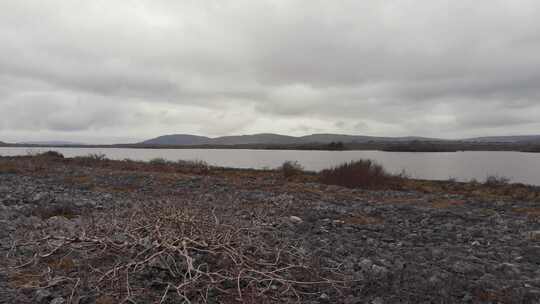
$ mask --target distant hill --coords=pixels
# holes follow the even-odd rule
[[[131,148],[190,148],[194,147],[209,148],[281,149],[318,150],[375,150],[409,152],[436,152],[467,151],[517,151],[536,152],[540,151],[540,135],[504,136],[495,136],[460,139],[444,139],[409,136],[410,137],[385,137],[339,134],[314,134],[303,136],[291,136],[268,133],[217,137],[213,138],[188,134],[174,134],[161,136],[138,143],[105,145],[101,144],[83,144],[66,141],[36,141],[16,143],[17,144],[0,142],[0,146],[7,147],[45,146],[58,147],[83,147],[106,148],[110,147]]]
[[[403,142],[416,140],[423,141],[434,141],[439,139],[434,139],[418,137],[381,137],[363,136],[336,134],[315,134],[298,137],[267,133],[233,136],[227,136],[212,138],[201,136],[183,134],[173,135],[167,135],[144,141],[139,144],[148,145],[240,145],[257,144],[280,145],[322,144],[328,144],[333,142],[352,143],[383,142]]]
[[[381,142],[403,142],[416,140],[423,141],[438,141],[442,139],[427,138],[421,137],[380,137],[368,136],[354,135],[332,134],[311,134],[313,135],[302,136],[297,139],[302,143],[329,143],[333,142],[354,143]]]
[[[291,136],[280,135],[278,134],[263,133],[263,134],[246,135],[234,136],[227,136],[210,139],[210,142],[207,144],[218,145],[235,145],[258,144],[278,144],[287,145],[294,144],[298,143],[298,138]]]
[[[340,143],[347,144],[349,148],[367,145],[378,149],[382,146],[387,147],[390,145],[401,145],[413,142],[446,144],[489,145],[499,146],[500,145],[540,145],[540,135],[500,136],[492,136],[450,140],[446,139],[408,136],[409,137],[386,137],[355,135],[324,133],[301,136],[291,136],[269,133],[261,133],[259,134],[225,136],[212,138],[210,137],[187,134],[174,134],[161,136],[138,143],[127,145],[124,146],[135,146],[139,145],[152,146],[240,146],[247,146],[251,145],[256,146],[266,145],[294,147],[311,147],[317,145],[327,145],[333,143]],[[28,141],[14,144],[20,146],[30,145],[51,146],[89,146],[81,143],[66,141]],[[0,141],[0,145],[5,146],[13,146],[11,144]]]
[[[85,144],[75,142],[63,141],[30,141],[26,142],[20,142],[16,144],[23,145],[40,145],[63,146],[69,146],[74,145],[78,146],[83,145]]]
[[[540,135],[522,135],[520,136],[497,136],[481,137],[465,139],[463,141],[467,142],[490,143],[540,143]]]
[[[141,144],[150,145],[203,145],[212,139],[211,138],[202,136],[198,136],[185,134],[176,134],[174,135],[167,135],[161,136],[148,140],[141,142]]]

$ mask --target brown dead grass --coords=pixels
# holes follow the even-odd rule
[[[181,175],[182,176],[186,176],[175,173],[164,173],[166,174],[161,174],[157,175],[157,181],[161,184],[171,184],[176,182],[182,179]]]
[[[402,179],[402,189],[418,191],[424,193],[441,193],[462,195],[486,202],[500,201],[519,200],[540,202],[540,188],[521,184],[503,184],[496,186],[491,186],[476,182],[465,183],[448,181],[433,181],[406,179]]]
[[[86,185],[90,185],[92,182],[92,178],[89,176],[68,176],[64,178],[65,182],[71,184]]]
[[[20,173],[20,171],[18,167],[13,163],[9,162],[1,162],[0,165],[0,174],[15,174]]]
[[[118,302],[118,300],[110,296],[105,295],[97,298],[95,303],[98,304],[114,304]]]
[[[386,199],[381,199],[380,202],[390,204],[419,204],[421,201],[417,198],[384,198]]]
[[[69,257],[63,257],[62,259],[49,261],[47,264],[51,267],[51,269],[59,271],[69,272],[75,269],[76,267],[75,263],[73,259]]]
[[[13,288],[36,288],[40,286],[41,277],[40,275],[30,271],[21,271],[19,272],[10,274],[9,279],[9,286]]]
[[[94,191],[104,193],[129,193],[134,192],[139,188],[136,186],[129,186],[125,185],[127,186],[96,186],[91,189]]]
[[[318,196],[322,196],[326,194],[325,192],[319,189],[316,189],[310,186],[303,183],[288,183],[287,186],[287,190],[298,193],[310,194]]]
[[[528,218],[535,219],[540,219],[540,207],[524,207],[522,208],[514,208],[513,211],[519,213],[525,214]]]
[[[438,201],[432,202],[431,205],[432,208],[441,209],[445,209],[453,207],[465,205],[463,204],[467,203],[463,200],[440,200]]]
[[[384,222],[381,218],[369,216],[368,215],[356,214],[357,215],[353,215],[340,218],[339,221],[340,221],[346,224],[357,225],[372,225],[381,224]]]
[[[502,289],[504,290],[492,291],[491,290],[485,291],[487,290],[477,292],[476,297],[478,302],[481,303],[497,303],[504,304],[517,303],[513,297],[511,291],[506,289]]]
[[[68,163],[84,167],[99,168],[105,168],[114,170],[127,171],[150,172],[186,173],[204,175],[211,174],[214,168],[201,161],[184,161],[172,162],[161,159],[157,159],[147,162],[128,160],[118,161],[120,160],[110,160],[101,155],[91,155],[84,157],[76,157],[72,159],[67,159]]]
[[[100,188],[105,191],[120,192],[131,192],[136,190],[137,186],[123,186],[111,188],[93,184],[92,174],[96,174],[100,171],[131,172],[143,173],[150,172],[159,176],[160,182],[167,186],[173,186],[178,176],[209,175],[227,178],[230,183],[246,189],[257,189],[262,186],[273,186],[305,183],[318,182],[356,187],[365,182],[365,188],[421,191],[425,193],[442,193],[462,195],[486,202],[517,200],[540,202],[540,188],[519,184],[504,184],[496,186],[487,186],[483,183],[475,182],[464,183],[453,181],[431,181],[410,179],[386,174],[383,168],[374,163],[365,161],[330,170],[325,170],[325,174],[316,174],[307,172],[285,179],[279,170],[251,170],[211,167],[203,163],[191,162],[184,162],[157,164],[126,160],[121,161],[93,158],[69,158],[27,156],[23,157],[5,158],[0,159],[0,173],[10,173],[36,175],[47,174],[65,166],[79,166],[93,168],[90,176],[82,175],[67,178],[66,182],[75,185],[80,185],[92,188]],[[434,208],[447,208],[446,203],[434,204]],[[358,193],[343,193],[349,196],[358,196]],[[304,192],[310,192],[307,188],[298,190]]]

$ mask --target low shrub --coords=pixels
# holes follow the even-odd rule
[[[487,186],[491,187],[495,187],[507,185],[510,181],[510,179],[506,177],[497,175],[489,175],[488,177],[487,175],[485,182],[483,183]]]
[[[399,178],[399,177],[391,175],[385,171],[382,166],[370,160],[358,160],[345,163],[329,169],[322,170],[319,174],[319,178],[321,183],[332,185],[337,185],[352,188],[362,187],[363,188],[374,188],[388,185],[393,180]]]
[[[37,157],[56,158],[64,158],[64,155],[57,151],[48,151],[44,152],[36,154]]]
[[[149,161],[149,164],[154,165],[167,165],[172,163],[163,158],[159,157],[158,158],[154,158]]]
[[[176,162],[170,161],[163,158],[154,158],[148,162],[154,169],[159,170],[171,171],[180,172],[187,172],[200,174],[209,172],[211,167],[206,162],[199,160],[179,160]]]
[[[177,160],[177,165],[184,169],[188,169],[195,172],[200,173],[205,173],[209,172],[211,167],[207,162],[200,160]]]
[[[99,153],[91,153],[85,156],[78,156],[73,158],[75,162],[81,165],[86,166],[104,166],[106,161],[108,160],[105,154]]]
[[[296,176],[301,175],[304,171],[303,167],[296,161],[285,161],[279,168],[285,178],[290,178]]]
[[[105,154],[101,153],[91,153],[87,155],[86,158],[88,158],[92,160],[100,161],[107,160],[107,158]]]

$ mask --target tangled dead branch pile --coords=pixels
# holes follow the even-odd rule
[[[282,235],[280,230],[268,225],[248,225],[233,218],[220,218],[212,208],[200,206],[196,208],[163,202],[145,206],[143,204],[125,210],[92,216],[81,222],[79,229],[67,234],[60,234],[55,229],[43,229],[42,234],[33,236],[31,241],[14,243],[13,249],[9,253],[12,257],[21,256],[21,263],[11,268],[11,278],[21,278],[20,283],[32,288],[41,289],[53,288],[62,289],[68,302],[75,303],[84,298],[91,298],[103,303],[110,301],[167,303],[171,302],[200,303],[232,302],[236,301],[264,303],[300,301],[306,297],[319,297],[322,290],[337,292],[346,285],[346,277],[340,274],[339,268],[330,268],[301,247],[301,240],[291,240]],[[29,261],[22,258],[30,251],[33,257]]]

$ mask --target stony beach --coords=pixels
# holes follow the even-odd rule
[[[536,187],[474,184],[415,182],[390,189],[352,189],[319,183],[314,174],[286,178],[278,171],[234,170],[193,165],[145,164],[136,162],[28,156],[0,159],[0,303],[98,303],[371,303],[540,303],[540,194]]]

